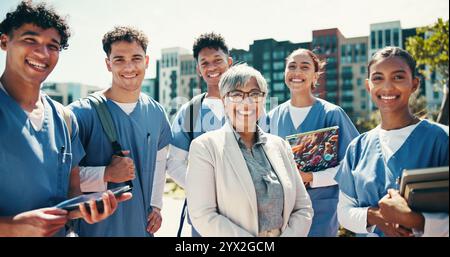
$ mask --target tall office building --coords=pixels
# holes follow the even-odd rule
[[[368,44],[368,37],[356,37],[354,38],[347,38],[342,40],[340,55],[340,77],[341,93],[340,106],[345,110],[347,114],[355,120],[357,117],[366,116],[368,113],[368,109],[370,105],[370,97],[365,88],[365,80],[367,76],[366,68],[367,70]]]
[[[284,82],[285,59],[289,53],[298,48],[304,48],[312,50],[327,62],[324,74],[320,77],[318,86],[313,93],[321,98],[341,106],[355,122],[358,117],[368,116],[375,107],[365,89],[365,80],[367,76],[367,65],[370,58],[376,51],[386,46],[397,46],[405,49],[407,38],[416,35],[416,28],[402,29],[400,21],[390,21],[392,22],[375,23],[370,25],[370,31],[368,36],[345,38],[337,28],[312,31],[312,42],[294,43],[287,41],[277,41],[273,39],[256,40],[249,46],[249,50],[237,49],[232,49],[230,53],[235,62],[245,62],[261,72],[267,81],[269,88],[268,111],[290,98],[289,91]],[[442,95],[437,84],[440,74],[432,74],[430,78],[421,77],[421,88],[420,93],[426,96],[429,108],[438,108],[442,100]]]
[[[196,72],[196,62],[189,50],[178,47],[174,47],[172,48],[168,48],[162,49],[162,57],[160,62],[159,79],[159,101],[165,108],[170,116],[173,116],[182,104],[188,101],[194,95],[199,93],[201,84],[200,82],[200,78]]]
[[[313,31],[313,40],[311,48],[319,57],[321,59],[326,61],[325,71],[319,79],[319,84],[314,92],[318,95],[317,96],[330,102],[339,105],[341,104],[342,87],[340,84],[340,55],[341,45],[344,37],[336,27],[331,29],[317,30]]]
[[[262,40],[256,40],[250,46],[248,51],[240,49],[233,49],[229,52],[235,63],[244,62],[261,72],[268,84],[269,92],[267,104],[267,109],[269,110],[284,102],[290,98],[289,91],[284,81],[285,58],[295,49],[302,48],[310,49],[310,43],[293,43],[289,41],[277,41],[273,39],[264,39]]]

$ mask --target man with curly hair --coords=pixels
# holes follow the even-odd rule
[[[78,135],[78,125],[72,113],[40,91],[40,86],[57,64],[60,50],[67,48],[70,32],[65,20],[44,4],[34,5],[24,1],[19,4],[15,11],[10,12],[0,24],[0,48],[6,52],[6,62],[5,69],[0,79],[0,142],[0,236],[65,236],[64,226],[69,219],[82,216],[87,223],[102,221],[116,210],[117,200],[111,192],[103,193],[104,212],[99,214],[94,200],[90,202],[90,215],[82,204],[80,204],[81,215],[78,211],[69,213],[64,210],[52,207],[68,197],[80,194],[79,171],[77,165],[84,154]],[[122,199],[130,198],[131,194],[125,194]]]
[[[106,55],[105,61],[107,69],[112,73],[112,86],[106,90],[96,93],[106,101],[106,106],[110,113],[117,133],[118,141],[122,149],[123,156],[115,155],[112,145],[107,136],[103,131],[100,119],[90,102],[86,99],[81,99],[72,103],[70,107],[77,117],[80,127],[80,138],[86,152],[85,156],[80,163],[81,190],[86,191],[101,191],[122,185],[127,181],[132,180],[133,186],[133,198],[129,201],[118,207],[117,211],[106,221],[92,225],[81,222],[78,230],[79,236],[131,236],[146,237],[151,236],[160,228],[162,219],[160,212],[165,181],[165,173],[167,149],[172,137],[170,126],[165,111],[162,106],[153,99],[145,94],[141,93],[141,88],[150,57],[146,54],[148,39],[143,32],[134,28],[126,26],[120,26],[113,29],[103,36],[103,48]]]
[[[220,97],[218,84],[223,73],[225,73],[232,64],[232,59],[229,55],[228,48],[223,37],[219,34],[213,32],[203,34],[198,37],[194,43],[193,48],[194,57],[197,62],[197,71],[206,83],[207,87],[207,92],[196,96],[189,102],[183,105],[177,114],[173,122],[172,127],[174,137],[171,143],[170,148],[167,166],[167,172],[181,188],[185,186],[185,180],[189,147],[192,140],[205,132],[215,130],[221,128],[224,123],[224,109],[222,101]],[[180,223],[179,235],[183,225],[186,209],[186,201],[185,203]],[[196,230],[192,226],[192,236],[196,237],[200,236]]]

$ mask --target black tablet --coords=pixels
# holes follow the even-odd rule
[[[95,192],[97,193],[93,193],[81,195],[67,200],[62,202],[55,206],[57,208],[63,209],[69,211],[77,210],[79,207],[79,203],[84,203],[87,210],[90,211],[89,205],[88,202],[92,200],[96,200],[97,209],[99,213],[103,212],[103,205],[102,194],[105,192]],[[121,196],[123,193],[131,191],[131,187],[127,185],[127,186],[118,187],[111,189],[107,189],[109,190],[117,197]]]

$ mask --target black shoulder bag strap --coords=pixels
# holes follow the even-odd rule
[[[112,119],[111,114],[108,109],[106,103],[106,99],[98,93],[93,93],[86,97],[91,103],[98,115],[102,125],[104,131],[108,138],[111,143],[113,151],[113,154],[122,157],[124,157],[120,143],[118,142],[118,138],[115,126]],[[131,180],[124,182],[133,189],[133,184]]]
[[[186,115],[184,119],[184,128],[186,132],[187,130],[189,137],[191,143],[194,138],[194,126],[199,114],[200,109],[204,99],[205,99],[206,95],[206,93],[202,93],[202,94],[195,96],[189,103],[188,107],[186,111]],[[182,210],[177,234],[177,238],[181,236],[182,230],[186,216],[187,212],[187,200],[185,199]]]

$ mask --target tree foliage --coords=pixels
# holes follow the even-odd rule
[[[418,66],[427,66],[430,68],[430,72],[436,71],[443,77],[441,82],[443,85],[447,84],[449,75],[449,21],[444,22],[442,19],[439,19],[435,24],[417,29],[417,36],[409,37],[406,42],[406,50],[411,53],[416,60]],[[428,77],[429,73],[422,69],[420,72]]]
[[[406,46],[406,50],[411,53],[416,60],[419,67],[428,67],[429,71],[423,68],[418,70],[428,79],[431,72],[436,72],[439,74],[440,82],[444,96],[440,112],[437,119],[437,122],[448,125],[449,120],[448,116],[449,114],[448,97],[449,63],[449,23],[448,19],[445,23],[441,18],[435,24],[417,29],[417,35],[407,39]]]

